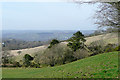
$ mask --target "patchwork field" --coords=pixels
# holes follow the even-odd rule
[[[119,74],[118,67],[118,52],[111,52],[109,53],[105,53],[90,57],[70,63],[64,65],[52,67],[38,68],[5,68],[1,69],[4,71],[2,71],[3,75],[2,74],[3,78],[118,78],[118,72]]]

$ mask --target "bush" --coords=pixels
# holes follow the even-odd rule
[[[89,52],[87,50],[83,49],[81,49],[77,50],[76,52],[74,52],[73,56],[74,54],[74,58],[78,59],[76,60],[84,58],[89,56]]]
[[[29,61],[33,60],[33,56],[32,58],[29,54],[25,54],[24,58],[27,62],[27,59]]]
[[[55,45],[50,48],[48,48],[43,52],[36,53],[36,56],[34,58],[34,62],[41,65],[40,66],[40,67],[51,66],[51,67],[57,65],[65,64],[73,61],[87,57],[89,54],[89,52],[88,51],[84,49],[80,49],[74,52],[73,50],[66,45],[62,44],[57,44]]]
[[[60,42],[56,39],[54,39],[50,42],[50,46],[47,48],[50,48],[54,45],[59,43]]]
[[[23,52],[21,51],[16,52],[19,54],[20,54]]]
[[[24,59],[23,65],[26,67],[31,66],[31,62],[29,62],[33,60],[33,56],[32,58],[29,54],[25,54]]]
[[[93,56],[99,54],[104,53],[104,49],[106,48],[104,48],[106,44],[104,40],[98,40],[93,42],[89,45],[88,49],[89,47],[89,51],[90,50],[94,53],[89,56]]]
[[[89,46],[93,47],[96,46],[101,46],[102,47],[106,45],[106,42],[102,39],[100,40],[93,41],[92,44],[91,42]]]
[[[32,61],[30,67],[39,68],[40,68],[40,64],[33,62]]]
[[[120,45],[116,47],[115,47],[114,51],[120,51]]]
[[[106,47],[105,52],[111,52],[115,49],[111,48],[107,48]]]
[[[12,64],[14,60],[14,56],[10,54],[10,52],[6,50],[7,51],[3,51],[2,54],[2,58],[1,58],[3,66],[7,64]]]
[[[13,65],[13,67],[20,67],[22,66],[18,63],[20,62],[14,62]]]
[[[52,47],[47,49],[43,52],[39,52],[35,58],[35,62],[39,63],[39,64],[44,66],[44,65],[48,66],[48,65],[52,66],[67,63],[65,62],[69,62],[73,61],[73,53],[71,49],[65,45],[61,44],[57,44],[53,46]]]
[[[74,52],[70,49],[68,48],[64,51],[63,58],[63,64],[71,62],[75,60],[73,53]]]
[[[97,41],[93,42],[89,45],[89,49],[94,53],[92,54],[91,55],[91,56],[102,53],[106,52],[119,51],[120,50],[120,46],[118,46],[115,44],[105,44],[105,41],[104,43],[101,39],[101,41]],[[97,44],[97,42],[98,42],[98,43]]]
[[[105,46],[105,52],[110,52],[114,51],[115,45],[116,44],[109,44]]]
[[[99,45],[93,46],[89,47],[89,49],[94,53],[89,56],[91,56],[96,55],[102,53],[104,53],[104,46],[99,46],[101,45],[98,46]]]

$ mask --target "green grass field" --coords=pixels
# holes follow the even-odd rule
[[[111,52],[109,53],[105,53],[94,56],[79,60],[74,62],[59,66],[52,67],[38,68],[5,68],[1,69],[4,71],[2,71],[3,75],[2,74],[3,78],[78,78],[76,77],[81,78],[118,78],[118,52]]]

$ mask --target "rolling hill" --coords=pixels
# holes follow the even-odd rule
[[[107,44],[111,43],[112,44],[118,44],[118,36],[119,38],[118,34],[119,36],[120,34],[119,35],[116,31],[116,33],[109,33],[95,36],[89,37],[86,38],[86,44],[88,45],[93,42],[96,41],[102,41],[106,43]]]
[[[2,33],[2,39],[15,39],[29,41],[47,41],[55,38],[59,40],[65,40],[71,37],[73,34],[74,32],[75,34],[76,30],[3,30]],[[94,32],[94,30],[81,30],[81,31],[84,35],[88,35]]]
[[[95,36],[89,37],[86,38],[86,43],[84,44],[88,45],[93,42],[96,41],[104,41],[106,44],[111,43],[117,44],[118,42],[118,33],[107,33],[109,34],[104,34]],[[39,51],[41,51],[45,50],[48,46],[49,45],[45,45],[41,46],[32,48],[23,49],[17,50],[11,50],[10,53],[15,56],[18,56],[20,57],[17,57],[17,60],[21,60],[19,59],[25,54],[30,54],[31,55]],[[65,44],[66,46],[67,42],[61,42],[61,44]],[[21,54],[19,55],[18,52],[19,51],[21,51]]]
[[[105,53],[90,57],[79,60],[74,62],[59,66],[52,67],[38,68],[3,68],[2,71],[3,78],[118,78],[118,72],[119,74],[118,67],[118,52],[112,52],[108,53]]]

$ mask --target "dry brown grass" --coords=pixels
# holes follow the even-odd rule
[[[118,33],[110,33],[101,35],[89,37],[86,38],[87,42],[86,40],[85,44],[88,45],[93,42],[95,41],[102,40],[107,44],[109,43],[113,44],[117,44],[118,42]]]

